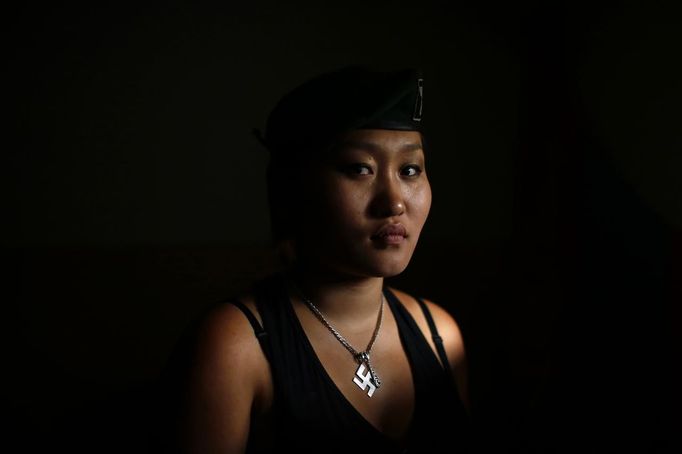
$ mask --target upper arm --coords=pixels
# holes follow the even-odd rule
[[[184,451],[192,453],[240,453],[245,451],[250,428],[251,412],[262,386],[260,379],[265,360],[257,340],[249,323],[240,310],[229,303],[211,312],[203,321],[197,333],[188,379],[186,407],[181,430]]]

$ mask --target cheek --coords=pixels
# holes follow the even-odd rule
[[[430,211],[432,200],[432,194],[430,185],[427,183],[415,189],[409,196],[411,211],[414,222],[422,226],[426,220]]]
[[[369,201],[369,195],[358,188],[338,186],[325,191],[325,200],[323,203],[324,209],[327,213],[327,218],[334,221],[336,226],[342,229],[346,229],[355,224],[365,215]]]
[[[338,182],[331,183],[323,182],[310,188],[308,202],[302,215],[305,225],[304,229],[308,231],[348,231],[364,214],[366,210],[368,195],[357,188],[348,187]]]

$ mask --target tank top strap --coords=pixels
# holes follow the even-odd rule
[[[268,334],[251,310],[238,299],[230,299],[225,302],[235,306],[245,315],[252,327],[255,335],[267,357],[270,358],[270,350],[269,345],[266,341]]]
[[[442,339],[438,331],[429,308],[421,298],[415,297],[424,315],[428,325],[430,333],[436,348],[434,359],[439,369],[443,370],[449,374],[450,367],[444,347]],[[417,325],[415,320],[393,292],[388,287],[384,287],[384,292],[390,305],[393,309],[398,311],[401,315],[402,322],[405,323],[405,328],[409,327],[416,335],[423,338],[426,343],[426,333],[422,333],[421,329]],[[425,343],[426,349],[432,354],[434,353],[431,347]]]
[[[437,350],[440,359],[443,366],[445,370],[450,370],[450,365],[444,347],[442,338],[439,334],[431,313],[428,307],[424,301],[419,297],[415,297],[423,312],[428,324],[431,334],[433,340]]]

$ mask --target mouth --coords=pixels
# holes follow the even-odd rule
[[[371,239],[376,242],[390,245],[403,243],[406,239],[408,235],[405,227],[399,223],[393,224],[386,224],[379,229],[375,234],[371,236]]]

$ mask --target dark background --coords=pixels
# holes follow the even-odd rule
[[[368,63],[385,68],[420,66],[425,72],[425,119],[431,148],[427,163],[435,197],[431,215],[410,267],[391,284],[439,302],[458,318],[469,353],[473,406],[481,428],[478,442],[484,452],[616,452],[629,447],[644,452],[671,452],[680,446],[680,344],[682,288],[681,81],[682,22],[678,6],[640,2],[477,2],[477,6],[455,7],[448,2],[422,1],[403,6],[392,2],[277,2],[273,0],[215,6],[198,2],[167,2],[162,6],[33,4],[5,12],[6,103],[12,109],[2,156],[5,213],[1,231],[7,278],[3,310],[3,443],[19,444],[25,452],[61,447],[84,452],[149,452],[147,436],[154,417],[151,395],[155,380],[185,326],[205,308],[273,269],[264,183],[265,153],[251,135],[280,95],[309,76],[350,63]]]

